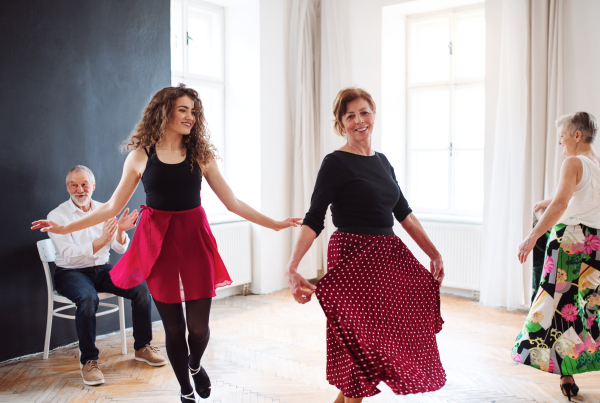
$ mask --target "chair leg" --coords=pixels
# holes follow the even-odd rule
[[[125,328],[125,318],[124,305],[124,301],[123,297],[118,297],[119,315],[120,333],[122,353],[124,355],[128,354],[127,353],[126,335]]]
[[[51,332],[53,315],[53,301],[50,297],[48,300],[47,324],[46,328],[46,332],[44,346],[43,359],[48,359],[49,355],[49,348],[51,336]]]

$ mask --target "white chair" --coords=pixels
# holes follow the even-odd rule
[[[45,339],[43,358],[48,359],[53,316],[69,319],[75,319],[74,315],[59,313],[64,310],[77,307],[72,301],[58,293],[54,288],[53,279],[50,270],[49,263],[54,261],[56,257],[56,251],[51,239],[46,239],[37,242],[38,251],[43,265],[47,283],[48,295],[48,302],[47,325]],[[101,302],[98,305],[112,308],[105,311],[97,313],[96,316],[100,316],[119,311],[120,334],[122,354],[127,354],[125,327],[124,302],[122,297],[118,297],[118,305]],[[109,293],[97,293],[100,300],[113,297],[116,295]],[[67,305],[54,309],[54,302],[62,303]]]

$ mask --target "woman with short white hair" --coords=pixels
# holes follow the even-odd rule
[[[600,168],[600,158],[592,146],[599,126],[596,120],[590,113],[578,112],[560,117],[555,123],[560,136],[559,143],[563,148],[563,154],[567,157],[562,166],[557,190],[554,198],[536,203],[534,210],[546,209],[541,218],[529,235],[519,246],[518,259],[523,264],[539,238],[548,232],[548,240],[546,244],[542,276],[528,316],[512,350],[512,360],[541,370],[561,375],[561,391],[566,397],[576,396],[579,390],[573,378],[574,374],[600,370],[600,331],[599,326],[600,286]]]

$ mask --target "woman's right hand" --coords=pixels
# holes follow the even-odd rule
[[[300,227],[302,224],[302,218],[295,218],[291,217],[280,221],[276,221],[276,226],[277,227],[273,228],[276,232],[277,231],[291,227]]]
[[[541,209],[545,209],[549,206],[552,201],[552,199],[546,199],[548,200],[544,200],[537,202],[534,206],[534,212],[536,212]]]
[[[286,275],[290,290],[295,300],[300,304],[304,304],[310,301],[312,296],[317,287],[310,283],[301,275],[294,269],[289,267],[286,271]]]
[[[40,229],[41,232],[49,232],[64,235],[69,233],[64,225],[60,225],[52,221],[48,220],[37,220],[32,223],[31,230]]]

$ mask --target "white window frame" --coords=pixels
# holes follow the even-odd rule
[[[219,150],[220,157],[224,159],[226,151],[225,148],[226,143],[225,138],[225,125],[226,121],[225,114],[225,12],[223,7],[202,1],[198,0],[171,0],[171,4],[180,4],[182,12],[181,16],[184,38],[185,36],[183,51],[183,70],[171,70],[171,79],[172,85],[177,85],[183,83],[192,88],[202,86],[218,88],[221,95],[220,99],[221,107],[221,124],[222,131],[219,144],[214,144]],[[202,9],[218,14],[221,20],[221,62],[220,77],[215,77],[189,73],[187,46],[188,38],[188,24],[187,11],[190,6]],[[225,167],[220,164],[220,168],[222,172]],[[208,121],[210,131],[210,121]]]
[[[408,198],[412,200],[412,181],[411,168],[412,164],[411,123],[411,95],[421,90],[449,90],[450,97],[449,104],[450,108],[449,115],[449,139],[448,150],[453,156],[449,158],[448,177],[448,209],[429,209],[416,207],[414,212],[429,215],[457,217],[481,217],[483,212],[471,212],[457,209],[454,205],[455,193],[455,151],[461,151],[453,147],[455,140],[455,93],[457,89],[473,87],[480,87],[485,89],[485,76],[466,78],[455,78],[455,58],[451,57],[449,65],[449,80],[416,84],[411,82],[411,49],[412,45],[411,28],[414,23],[445,17],[449,19],[449,36],[453,46],[456,42],[456,27],[455,21],[457,17],[472,14],[482,14],[485,19],[485,6],[477,5],[407,16],[406,33],[406,144],[406,179]],[[479,149],[469,149],[483,152],[483,146]]]
[[[226,166],[223,162],[226,155],[226,101],[225,97],[226,91],[226,69],[225,62],[226,58],[225,27],[225,11],[224,7],[199,0],[170,0],[171,21],[178,17],[182,28],[182,70],[174,70],[171,61],[171,82],[174,87],[183,82],[186,86],[198,90],[201,100],[203,96],[201,91],[201,87],[217,89],[219,96],[219,102],[220,112],[219,121],[215,122],[213,117],[207,116],[207,122],[212,144],[218,148],[220,158],[216,160],[223,177],[227,178]],[[220,20],[220,67],[218,76],[208,76],[190,72],[189,59],[189,41],[194,39],[189,36],[189,14],[191,8],[198,9],[217,14]],[[204,187],[202,194],[203,203],[210,218],[220,217],[220,219],[228,215],[226,208],[222,205],[210,187]],[[176,17],[173,13],[173,5],[179,5],[182,13]],[[212,129],[217,125],[221,127],[218,133]]]

